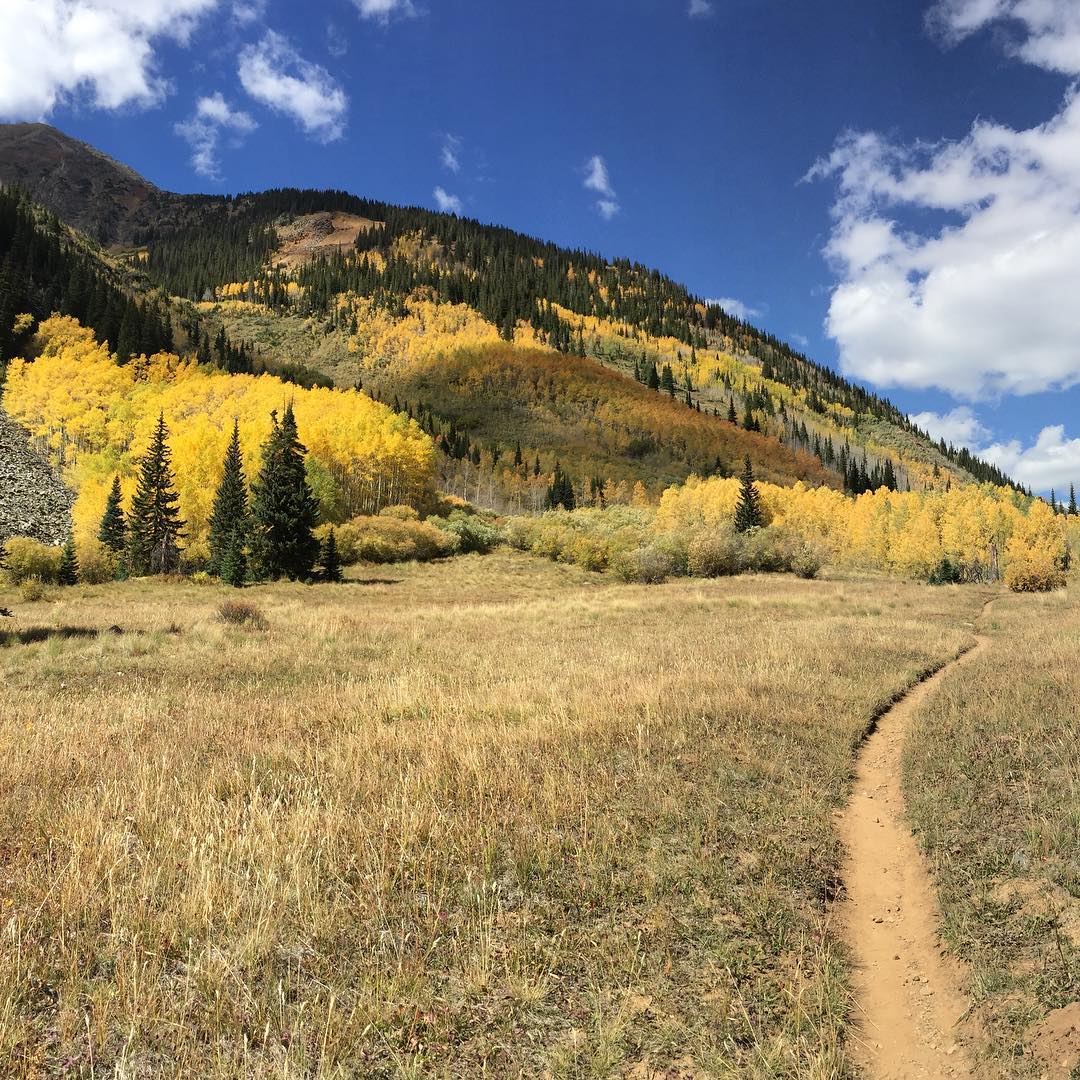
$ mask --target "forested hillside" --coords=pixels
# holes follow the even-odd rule
[[[693,475],[732,475],[749,453],[759,474],[778,483],[824,484],[856,494],[873,489],[945,489],[974,480],[1009,485],[1009,478],[964,450],[932,442],[891,404],[644,265],[553,245],[503,228],[415,207],[400,207],[338,191],[278,190],[234,196],[181,196],[133,186],[135,173],[41,125],[0,127],[0,145],[17,145],[19,182],[111,244],[108,255],[11,190],[3,196],[0,237],[4,279],[0,359],[15,355],[32,326],[15,327],[16,314],[70,313],[111,345],[121,363],[141,354],[172,350],[234,373],[273,372],[299,384],[358,388],[416,419],[442,450],[439,471],[444,488],[500,509],[536,509],[550,503],[551,478],[557,470],[569,477],[564,504],[656,499],[665,487]],[[34,174],[36,152],[47,166],[60,153],[97,194],[92,206]]]

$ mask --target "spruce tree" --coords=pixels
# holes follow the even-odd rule
[[[73,536],[69,535],[63,551],[57,574],[57,580],[60,585],[69,586],[77,584],[79,579],[79,568],[74,540]]]
[[[728,406],[726,419],[730,423],[735,425],[738,421],[737,414],[735,408],[733,396],[729,396]]]
[[[244,551],[246,535],[239,530],[234,530],[230,535],[221,557],[217,573],[220,579],[225,583],[237,588],[243,587],[247,579],[247,559]]]
[[[106,508],[99,527],[98,539],[113,552],[119,553],[123,551],[126,543],[127,526],[121,503],[122,496],[119,476],[115,475],[107,501]]]
[[[263,448],[262,465],[257,483],[253,486],[251,510],[251,567],[257,577],[267,579],[286,577],[293,580],[309,578],[318,557],[320,544],[313,534],[318,518],[316,502],[306,478],[304,459],[306,450],[299,440],[291,403],[286,408],[280,423],[274,415],[274,427]]]
[[[342,579],[342,567],[337,548],[335,530],[331,527],[323,543],[320,557],[321,571],[321,580],[327,583],[340,583]]]
[[[660,378],[654,361],[649,367],[646,380],[648,388],[652,390],[659,390],[660,386]]]
[[[673,399],[675,396],[675,387],[672,370],[670,365],[665,364],[662,371],[660,383],[662,389],[667,392]]]
[[[221,576],[227,552],[238,542],[242,547],[246,540],[248,521],[248,502],[239,435],[238,421],[234,420],[232,436],[225,454],[222,477],[217,490],[209,523],[209,573]]]
[[[751,460],[748,455],[745,460],[743,473],[740,480],[740,492],[735,514],[734,525],[737,532],[745,532],[764,525],[764,516],[761,508],[760,497],[755,485]]]
[[[127,527],[127,561],[130,574],[137,576],[175,572],[179,566],[179,551],[177,542],[181,535],[184,523],[179,515],[178,504],[171,467],[171,453],[167,444],[168,430],[161,413],[149,448],[139,463],[138,485],[132,504]]]
[[[1078,512],[1076,497],[1075,485],[1070,483],[1070,497],[1068,507],[1068,514],[1071,516],[1076,516]]]

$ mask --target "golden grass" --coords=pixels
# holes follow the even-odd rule
[[[265,615],[266,629],[228,626],[214,612],[235,591],[186,583],[135,582],[58,591],[52,604],[24,605],[0,588],[0,606],[15,606],[23,636],[0,647],[0,912],[0,1074],[241,1076],[646,1076],[679,1062],[685,1076],[834,1076],[844,1073],[842,1038],[848,1008],[841,951],[824,918],[840,862],[832,815],[848,791],[854,750],[872,715],[906,685],[965,645],[980,590],[765,577],[629,588],[577,570],[505,552],[435,565],[379,568],[380,584],[264,586],[243,592]],[[65,626],[106,632],[115,623],[123,632],[67,637],[40,632]]]
[[[955,673],[929,702],[908,741],[905,769],[909,810],[938,878],[949,943],[972,964],[971,990],[991,1040],[991,1049],[1008,1064],[1009,1075],[1042,1074],[1049,1063],[1040,1059],[1039,1023],[1049,1012],[1077,1001],[1080,984],[1080,734],[1080,601],[1063,593],[1001,597],[983,624],[992,646]]]

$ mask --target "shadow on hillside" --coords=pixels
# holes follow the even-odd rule
[[[339,584],[359,586],[380,585],[394,585],[402,583],[403,579],[369,578],[363,578],[361,579],[346,579]]]
[[[123,633],[117,626],[103,632],[95,628],[72,626],[60,626],[58,627],[36,627],[7,631],[0,631],[0,647],[39,643],[50,640],[90,639],[95,638],[104,633]]]

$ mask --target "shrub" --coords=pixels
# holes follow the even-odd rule
[[[378,516],[391,518],[403,521],[419,521],[419,515],[417,511],[410,506],[404,505],[395,505],[382,508]]]
[[[191,577],[192,583],[199,586],[207,586],[215,583],[216,579],[205,570],[198,570],[193,573]]]
[[[458,550],[458,536],[431,523],[380,515],[357,517],[335,528],[335,537],[340,561],[344,566],[359,562],[386,563],[410,561],[428,561],[449,556]],[[316,530],[316,536],[323,543],[331,526],[327,525]]]
[[[78,552],[79,580],[86,584],[102,584],[116,579],[118,570],[118,555],[96,538],[79,545]]]
[[[1048,591],[1064,587],[1066,583],[1066,576],[1051,553],[1033,549],[1020,554],[1014,555],[1007,564],[1004,575],[1005,585],[1014,592],[1039,592]]]
[[[459,510],[451,513],[447,519],[431,518],[428,522],[457,538],[457,551],[463,554],[475,553],[486,554],[502,541],[502,535],[494,525],[477,515],[471,515]]]
[[[690,544],[688,554],[688,570],[691,575],[697,577],[711,578],[740,574],[745,567],[745,551],[741,536],[730,530],[721,530],[699,536]]]
[[[20,584],[20,596],[23,601],[29,603],[36,602],[48,599],[48,592],[43,581],[39,578],[35,576],[30,576],[22,580]]]
[[[49,546],[28,537],[15,537],[9,539],[4,549],[6,572],[12,584],[18,585],[32,578],[36,579],[40,583],[56,583],[62,554],[62,548]]]
[[[962,566],[947,557],[943,557],[931,572],[928,578],[928,583],[932,585],[957,584],[965,580]]]
[[[790,569],[798,577],[808,580],[816,578],[818,574],[827,561],[825,547],[808,541],[803,541],[794,551],[791,560]]]
[[[675,570],[671,552],[663,547],[655,544],[642,546],[627,552],[620,552],[612,561],[612,569],[621,580],[628,583],[647,584],[663,584]]]
[[[221,603],[217,609],[217,616],[220,621],[228,625],[237,626],[248,626],[258,629],[265,629],[268,624],[260,609],[255,605],[247,601],[229,600]]]

